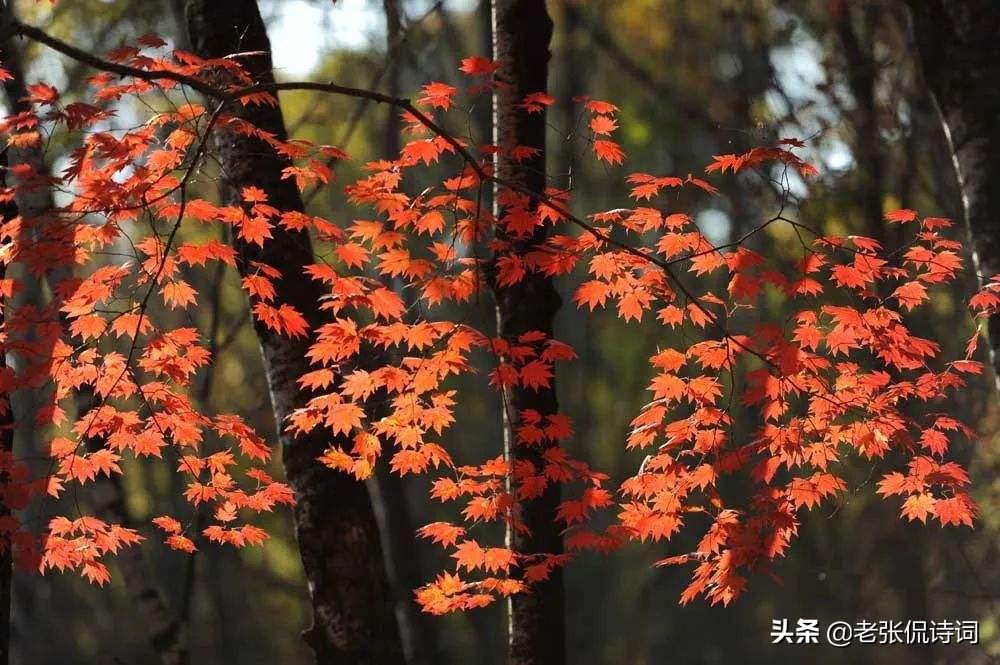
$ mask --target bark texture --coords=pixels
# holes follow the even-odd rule
[[[316,459],[330,442],[330,437],[318,430],[313,435],[294,438],[281,425],[292,410],[306,401],[295,380],[309,369],[306,353],[308,342],[281,337],[257,322],[256,329],[260,341],[287,477],[296,495],[295,519],[298,544],[313,601],[313,625],[304,635],[321,665],[380,665],[404,662],[387,581],[378,527],[365,485],[321,465]],[[190,44],[199,56],[216,58],[241,52],[240,62],[258,82],[273,82],[270,44],[255,0],[190,0],[186,9]],[[223,129],[217,132],[214,148],[221,162],[220,191],[223,202],[238,205],[243,187],[254,186],[267,192],[270,204],[284,211],[303,210],[302,200],[293,180],[281,178],[281,172],[289,163],[255,138],[248,138]],[[276,284],[278,302],[291,304],[314,326],[321,321],[318,306],[323,293],[318,283],[305,276],[304,267],[314,262],[309,235],[276,228],[263,248],[234,240],[242,273],[252,261],[262,261],[278,269],[284,276]],[[287,134],[280,108],[254,105],[232,107],[229,112],[284,140]]]
[[[912,20],[913,33],[927,85],[935,98],[950,145],[961,194],[965,219],[975,249],[974,264],[983,281],[1000,272],[1000,84],[1000,4],[992,0],[907,0]],[[989,323],[990,350],[995,376],[1000,376],[1000,317],[993,317]]]
[[[494,59],[499,63],[497,78],[503,83],[494,96],[494,143],[504,152],[516,146],[529,146],[539,149],[539,155],[520,163],[498,156],[495,171],[500,178],[519,183],[534,191],[543,192],[546,185],[546,113],[526,113],[517,106],[528,93],[547,91],[547,73],[552,24],[543,0],[493,0]],[[563,577],[557,568],[548,580],[539,584],[529,593],[512,596],[510,606],[510,647],[509,662],[513,665],[558,665],[565,662],[565,629]],[[500,335],[512,341],[526,331],[542,331],[551,337],[555,315],[562,303],[551,279],[538,274],[530,274],[513,286],[502,287],[493,282]],[[509,532],[510,547],[523,553],[560,553],[563,548],[562,537],[554,516],[561,497],[558,485],[552,485],[540,498],[524,503],[521,518],[531,533]],[[520,447],[513,443],[511,432],[516,431],[520,412],[530,408],[544,415],[556,413],[558,409],[554,380],[549,388],[537,390],[516,388],[505,391],[504,400],[506,446],[509,457],[541,466],[544,447]],[[523,254],[534,244],[544,241],[547,231],[540,226],[530,239],[513,241],[513,251]]]

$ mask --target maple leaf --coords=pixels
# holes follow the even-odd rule
[[[788,486],[789,499],[796,508],[804,507],[811,508],[819,503],[822,499],[847,488],[842,480],[831,474],[823,473],[818,473],[808,478],[794,478]]]
[[[683,323],[685,312],[685,310],[673,305],[668,305],[668,306],[659,310],[656,317],[663,323],[671,326],[672,327]]]
[[[197,293],[185,280],[177,280],[166,283],[160,290],[165,303],[169,305],[171,309],[178,308],[182,309],[197,303]]]
[[[239,532],[244,542],[248,545],[258,545],[264,542],[270,535],[262,529],[251,524],[247,524],[240,527]]]
[[[406,305],[402,299],[396,293],[385,288],[378,288],[369,292],[367,297],[369,306],[372,311],[377,317],[387,320],[391,320],[400,318],[406,309]]]
[[[158,36],[152,33],[147,33],[135,39],[138,44],[152,48],[159,48],[167,45],[167,42]]]
[[[525,364],[520,371],[520,376],[522,384],[526,387],[536,390],[549,387],[553,374],[550,365],[540,360],[534,360]]]
[[[637,321],[641,321],[644,311],[648,306],[649,298],[648,294],[636,291],[632,291],[622,296],[619,301],[618,308],[618,313],[626,322],[633,318]]]
[[[902,508],[902,516],[911,521],[918,519],[925,524],[928,516],[934,513],[936,500],[931,495],[924,493],[910,495],[905,501]]]
[[[161,433],[156,430],[147,430],[135,436],[131,443],[130,447],[137,456],[144,456],[161,457],[161,450],[166,444]]]
[[[430,539],[434,542],[446,547],[455,545],[458,539],[465,534],[465,528],[445,522],[434,522],[421,527],[417,532],[421,537]]]
[[[422,139],[409,142],[403,149],[401,153],[404,158],[413,162],[420,161],[427,165],[437,162],[441,153],[441,149],[435,141],[430,139]]]
[[[185,497],[196,506],[214,499],[217,494],[217,490],[213,487],[194,482],[188,485],[188,488],[185,492]]]
[[[963,524],[969,527],[973,526],[973,518],[977,511],[977,506],[966,493],[957,493],[954,497],[938,499],[934,504],[933,511],[943,526],[950,524],[958,525]]]
[[[241,189],[241,194],[242,200],[248,203],[263,203],[268,201],[268,196],[265,190],[255,186],[246,186]]]
[[[302,314],[289,304],[282,304],[276,308],[264,302],[259,302],[254,305],[253,310],[254,315],[269,328],[284,335],[291,337],[302,337],[307,335],[309,328],[308,323]]]
[[[877,492],[884,496],[907,493],[912,490],[911,481],[901,473],[897,472],[893,472],[884,476],[879,482]]]
[[[649,388],[653,392],[656,399],[674,400],[678,400],[685,394],[686,384],[684,380],[674,374],[666,373],[661,373],[654,378]]]
[[[599,135],[609,135],[618,128],[618,123],[613,117],[605,115],[596,115],[590,120],[589,127],[593,133]]]
[[[169,534],[177,534],[181,532],[182,528],[181,524],[174,518],[167,516],[160,516],[152,520],[153,524],[154,524],[165,531]]]
[[[370,253],[360,244],[349,242],[338,245],[335,250],[336,255],[350,268],[362,267],[369,259]]]
[[[165,538],[165,543],[172,549],[190,554],[195,552],[197,548],[192,540],[182,535],[178,534],[174,534]]]
[[[623,163],[625,154],[616,142],[605,139],[599,139],[594,141],[593,146],[593,150],[598,159],[613,164],[619,165]]]
[[[916,220],[918,214],[914,211],[909,209],[898,209],[885,213],[884,217],[886,221],[893,223],[904,223]]]
[[[271,231],[272,226],[264,217],[255,215],[246,217],[237,225],[239,238],[262,247],[263,247],[266,240],[273,238]]]
[[[493,547],[486,549],[483,554],[483,565],[488,572],[493,572],[500,571],[507,572],[515,562],[515,554],[511,549]]]
[[[519,163],[535,158],[541,154],[541,150],[535,147],[518,145],[513,148],[509,151],[510,157],[514,160]]]
[[[110,325],[111,331],[119,337],[127,337],[132,338],[139,334],[148,333],[154,328],[149,318],[138,313],[128,313],[120,315],[113,320]]]
[[[265,301],[270,301],[274,299],[276,295],[276,291],[271,280],[258,274],[244,276],[242,280],[242,285],[249,295],[260,298]]]
[[[414,450],[400,450],[394,454],[391,460],[391,469],[395,472],[402,476],[408,473],[419,474],[426,470],[428,463],[427,457],[421,452]]]
[[[843,287],[858,288],[864,288],[872,279],[853,266],[841,265],[832,267],[831,276],[838,285]]]
[[[897,298],[900,302],[901,306],[908,310],[911,310],[928,299],[926,287],[918,281],[913,281],[902,285],[893,292],[893,296]]]
[[[715,484],[717,474],[715,468],[709,464],[701,464],[691,474],[689,478],[692,485],[701,489]]]
[[[82,573],[90,582],[99,586],[103,586],[110,581],[110,572],[104,564],[96,561],[86,561],[82,567]]]
[[[84,315],[73,320],[69,327],[71,332],[85,341],[98,338],[105,332],[108,327],[108,322],[102,317],[98,315]]]
[[[485,565],[485,550],[475,541],[468,540],[463,542],[456,547],[456,551],[452,556],[456,559],[457,567],[472,571]]]
[[[43,83],[27,84],[25,87],[28,94],[26,98],[30,103],[42,105],[51,105],[57,102],[59,98],[59,91],[53,86]]]
[[[548,106],[555,102],[555,98],[544,92],[536,92],[526,95],[522,100],[520,106],[529,113],[540,113]]]
[[[943,455],[949,449],[949,442],[947,436],[941,431],[934,429],[927,429],[922,432],[920,439],[921,446],[925,448],[935,455]]]
[[[499,65],[490,59],[482,56],[471,56],[461,59],[460,71],[466,74],[476,76],[490,75],[498,69]]]
[[[696,326],[700,328],[704,328],[708,324],[713,321],[713,317],[709,311],[703,305],[696,303],[691,303],[687,305],[686,309],[689,320]]]
[[[449,109],[453,104],[453,98],[457,91],[456,87],[440,82],[433,82],[423,86],[423,96],[418,99],[418,103],[429,105],[433,108],[439,108],[443,110]]]
[[[605,101],[582,97],[584,98],[575,98],[575,101],[584,101],[585,108],[592,113],[602,115],[612,115],[619,110],[615,104]]]

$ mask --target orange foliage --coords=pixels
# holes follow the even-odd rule
[[[241,240],[262,247],[276,225],[313,231],[326,258],[302,275],[283,275],[263,263],[242,281],[255,319],[280,335],[307,339],[313,371],[297,379],[308,398],[284,426],[299,434],[322,429],[332,442],[318,462],[363,480],[382,462],[399,474],[432,474],[430,497],[456,506],[456,524],[434,521],[418,534],[449,551],[455,566],[415,593],[418,601],[432,614],[468,609],[529,588],[584,549],[607,553],[629,540],[667,541],[684,528],[702,535],[695,551],[670,555],[656,565],[695,564],[692,581],[680,599],[729,604],[743,591],[749,572],[770,568],[797,535],[801,514],[848,490],[835,467],[849,453],[875,460],[895,451],[907,459],[906,468],[883,475],[877,493],[901,498],[904,519],[970,526],[976,511],[965,470],[946,459],[952,437],[973,433],[935,408],[981,370],[971,338],[966,358],[942,359],[939,344],[913,335],[905,318],[962,270],[961,245],[942,234],[949,222],[907,210],[890,212],[885,219],[913,230],[905,254],[893,253],[867,237],[822,237],[799,225],[804,260],[792,267],[742,246],[715,247],[686,213],[653,205],[664,192],[692,185],[700,195],[716,195],[716,187],[701,178],[633,173],[625,179],[637,204],[577,216],[565,191],[533,195],[501,182],[499,219],[480,207],[477,189],[489,185],[494,146],[463,155],[464,142],[433,134],[413,112],[406,113],[408,141],[399,153],[365,165],[365,175],[344,188],[362,218],[343,228],[328,220],[272,207],[266,192],[247,187],[238,207],[181,197],[210,123],[256,137],[295,163],[284,175],[304,187],[331,181],[327,160],[349,158],[336,148],[278,139],[228,115],[185,103],[129,130],[99,131],[115,101],[179,84],[98,73],[93,102],[60,107],[54,87],[29,86],[30,101],[80,142],[59,183],[77,195],[63,209],[3,221],[4,261],[55,281],[48,307],[14,306],[19,280],[3,280],[3,351],[18,360],[0,376],[6,393],[52,387],[39,418],[61,430],[51,441],[52,472],[35,477],[23,461],[4,456],[0,469],[11,477],[2,497],[14,510],[61,495],[65,485],[123,473],[123,456],[169,459],[183,477],[189,502],[210,505],[213,523],[191,534],[188,521],[165,515],[154,519],[170,548],[189,553],[208,542],[241,547],[260,543],[268,536],[248,519],[294,501],[290,488],[263,472],[270,445],[234,414],[200,414],[189,396],[193,378],[212,360],[197,329],[165,327],[166,310],[196,306],[200,298],[181,272],[237,262],[231,247],[180,240],[188,223],[230,226]],[[538,331],[503,339],[446,314],[481,294],[486,259],[456,249],[487,241],[505,286],[534,273],[557,277],[586,272],[572,298],[582,309],[612,308],[623,321],[683,330],[692,344],[661,348],[650,360],[649,402],[634,418],[625,445],[644,458],[620,484],[566,452],[573,425],[566,415],[528,411],[518,414],[515,445],[544,447],[543,463],[494,459],[463,465],[442,443],[462,400],[453,380],[487,361],[492,368],[481,384],[537,390],[550,386],[558,364],[574,360],[572,348]],[[6,529],[20,561],[33,568],[75,570],[99,585],[110,577],[101,559],[141,540],[139,533],[86,516],[58,516],[38,535],[19,523]],[[521,530],[520,507],[554,484],[566,485],[557,513],[569,554],[519,552],[485,542],[483,523],[502,522]],[[224,70],[238,87],[249,81],[234,60],[204,61],[189,54],[150,57],[129,46],[111,55],[126,65],[198,77]],[[794,153],[803,144],[788,139],[775,146],[715,157],[705,172],[735,172],[776,162],[809,177],[816,170]],[[624,150],[610,138],[619,126],[614,104],[583,98],[594,156],[608,168],[624,163]],[[323,323],[312,329],[306,314],[278,300],[276,285],[284,279],[315,279],[324,286]],[[416,103],[424,114],[445,113],[461,107],[454,86],[431,82]],[[140,210],[154,231],[135,244],[135,261],[99,265],[98,256],[130,233],[141,233]],[[37,114],[9,116],[0,127],[13,146],[37,142]],[[463,59],[460,71],[478,78],[469,94],[489,94],[496,65],[486,58]],[[458,173],[413,196],[403,182],[447,160]],[[754,487],[751,500],[731,506],[717,488],[729,476],[745,477]],[[731,439],[731,399],[746,405],[756,433],[746,440]],[[1000,275],[970,302],[980,318],[1000,310]],[[789,317],[748,316],[764,292],[783,300]],[[100,403],[69,423],[70,401],[85,391],[94,391]],[[492,239],[529,237],[541,226],[551,231],[542,247]],[[553,100],[540,92],[523,100],[523,113],[538,113]],[[595,514],[617,512],[611,527],[598,528]],[[523,149],[500,158],[523,160],[534,154]],[[261,92],[243,103],[276,103]],[[381,358],[380,365],[359,369],[361,359]],[[76,265],[83,277],[56,277]]]

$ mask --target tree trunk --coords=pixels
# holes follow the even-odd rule
[[[386,92],[391,96],[398,97],[400,93],[400,83],[402,68],[401,58],[403,51],[403,46],[401,42],[402,18],[399,4],[399,0],[383,0],[383,7],[386,23],[386,61],[385,78]],[[396,159],[400,150],[400,133],[401,129],[400,110],[393,106],[389,106],[386,111],[387,115],[384,129],[384,159]]]
[[[379,526],[384,549],[386,570],[391,587],[396,619],[398,623],[401,643],[407,665],[438,665],[443,659],[435,627],[435,618],[421,611],[414,598],[413,590],[426,582],[421,571],[420,560],[413,548],[414,526],[411,509],[403,479],[389,469],[388,465],[382,464],[376,470],[368,485]]]
[[[543,0],[493,0],[494,59],[499,65],[496,78],[502,83],[494,95],[494,144],[501,148],[494,167],[499,177],[542,193],[546,185],[546,120],[545,113],[526,113],[518,105],[527,94],[546,91],[552,25]],[[514,665],[540,664],[555,665],[565,662],[564,588],[562,574],[557,568],[547,581],[539,583],[530,593],[514,595],[509,605],[510,663]],[[527,331],[539,331],[552,336],[553,320],[562,301],[549,277],[530,273],[516,285],[503,287],[492,280],[497,306],[499,334],[511,341]],[[520,553],[560,553],[564,545],[555,517],[561,491],[554,483],[537,499],[524,503],[520,516],[530,533],[508,532],[510,547]],[[519,447],[513,440],[520,413],[530,408],[544,415],[557,413],[558,408],[554,381],[548,389],[510,388],[504,394],[505,450],[512,461],[527,460],[540,467],[544,450],[543,446]],[[530,239],[512,241],[512,251],[523,255],[534,244],[544,241],[547,231],[540,225]],[[528,146],[539,149],[539,155],[519,163],[502,155],[516,146]],[[496,210],[497,219],[502,219],[503,210]],[[494,191],[495,208],[499,198]]]
[[[951,149],[962,198],[965,220],[974,248],[973,264],[982,283],[1000,272],[1000,87],[997,80],[1000,72],[1000,5],[993,0],[908,0],[914,36],[927,84],[935,99]],[[996,378],[1000,381],[1000,317],[992,317],[989,323],[990,354]]]
[[[0,665],[8,665],[10,654],[13,560],[10,533],[2,533],[0,544]],[[12,402],[9,393],[0,395],[0,455],[5,463],[13,460],[14,423]],[[11,510],[6,501],[6,486],[9,480],[8,472],[0,470],[0,518],[5,518],[11,515]],[[4,222],[18,215],[16,203],[11,201],[0,206],[0,219]],[[7,150],[0,152],[0,188],[6,188],[8,159]],[[0,351],[0,370],[4,370],[7,366],[6,348]],[[6,271],[6,264],[0,264],[0,279],[4,278]],[[0,309],[0,324],[3,320],[4,312]]]
[[[883,148],[879,130],[876,86],[878,66],[874,53],[874,31],[878,9],[875,5],[861,7],[858,11],[862,14],[861,29],[855,27],[854,3],[844,3],[841,7],[834,26],[844,54],[846,79],[856,106],[851,116],[854,133],[853,151],[855,156],[854,190],[859,198],[863,224],[860,228],[866,233],[884,244],[891,242],[889,230],[882,218],[883,212],[882,192],[884,179]],[[891,252],[895,247],[886,247]]]
[[[149,645],[163,665],[180,665],[188,661],[184,628],[173,613],[141,548],[124,548],[117,561],[127,590],[134,603]],[[20,45],[6,34],[2,45],[4,66],[12,76],[2,84],[9,107],[14,113],[31,111],[31,106],[23,100],[28,96],[24,74],[23,54]],[[97,513],[105,520],[128,527],[134,525],[126,503],[120,477],[100,477],[94,482],[93,496]],[[34,219],[36,224],[58,223],[52,188],[36,183],[17,192],[12,210],[26,219]],[[32,146],[25,148],[9,148],[5,157],[11,164],[29,164],[37,176],[46,177],[50,173],[42,148]],[[17,303],[44,307],[43,280],[28,277],[22,281],[25,288]],[[71,266],[52,266],[43,277],[51,293],[56,293],[55,285],[72,276]],[[77,397],[78,408],[81,414],[97,404],[92,391]],[[36,430],[30,429],[31,440],[18,443],[31,454],[40,448]],[[26,421],[33,418],[33,414],[25,411],[34,408],[31,404],[35,399],[26,399],[24,404],[19,404],[19,414]],[[1,10],[8,19],[13,18],[13,6],[5,2]],[[13,433],[3,430],[3,437],[12,439],[7,444],[13,447]],[[97,441],[91,441],[91,445],[102,447]]]
[[[321,665],[378,665],[403,663],[403,659],[375,516],[365,485],[321,465],[317,460],[332,438],[319,430],[297,439],[283,429],[285,418],[306,401],[295,380],[310,369],[306,356],[308,342],[279,336],[257,322],[256,329],[261,345],[287,477],[296,495],[295,519],[298,544],[312,600],[314,625],[304,635]],[[201,56],[216,58],[239,52],[242,65],[259,82],[273,82],[269,40],[255,0],[190,0],[186,11],[191,47]],[[280,177],[288,161],[257,140],[220,129],[215,144],[221,162],[220,193],[224,203],[238,204],[243,187],[255,186],[267,192],[270,204],[283,211],[303,210],[303,202],[293,180]],[[315,327],[321,319],[319,305],[323,292],[318,283],[306,277],[303,269],[314,261],[309,234],[275,227],[263,248],[235,240],[241,272],[247,270],[251,261],[261,261],[277,269],[284,275],[276,284],[278,302],[293,305]],[[280,108],[263,105],[233,105],[230,112],[281,139],[288,138]]]
[[[134,546],[120,550],[115,561],[122,574],[123,582],[132,602],[131,608],[140,616],[148,645],[156,654],[161,665],[182,665],[188,662],[187,641],[183,624],[170,609],[154,575],[142,547]],[[129,514],[120,476],[96,479],[92,492],[96,514],[106,521],[133,529],[137,525]],[[92,449],[104,447],[96,444]]]
[[[553,96],[557,98],[556,107],[560,115],[557,128],[560,141],[551,151],[550,160],[555,178],[555,186],[572,191],[577,184],[575,178],[575,150],[577,146],[576,135],[580,128],[576,126],[581,116],[580,106],[572,98],[586,92],[586,46],[588,39],[581,11],[572,0],[562,0],[560,20],[561,42],[559,88]]]

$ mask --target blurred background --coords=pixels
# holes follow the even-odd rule
[[[555,26],[550,67],[550,172],[554,186],[571,187],[578,210],[593,211],[627,205],[623,173],[699,174],[714,154],[737,152],[784,137],[809,139],[804,154],[821,172],[814,180],[790,182],[801,221],[829,233],[867,235],[894,246],[893,232],[881,223],[882,211],[904,206],[960,220],[961,205],[943,133],[920,75],[902,4],[893,0],[844,3],[768,0],[640,0],[596,1],[548,0]],[[664,547],[632,545],[608,557],[584,555],[567,569],[569,663],[577,664],[854,663],[988,663],[1000,654],[998,624],[1000,501],[991,377],[979,377],[948,409],[985,435],[954,453],[970,465],[981,516],[974,529],[903,523],[896,503],[876,498],[873,485],[892,463],[849,462],[847,500],[811,511],[780,570],[781,583],[758,577],[733,608],[679,607],[676,599],[689,578],[684,570],[651,568]],[[489,4],[470,0],[259,0],[267,21],[278,80],[317,79],[410,96],[429,80],[464,85],[456,68],[462,56],[489,53]],[[267,516],[268,544],[236,551],[205,547],[192,557],[168,550],[148,528],[145,552],[160,590],[185,624],[191,663],[308,663],[309,654],[299,636],[308,622],[308,600],[287,510]],[[586,314],[569,305],[559,315],[556,334],[581,355],[559,375],[561,405],[576,422],[572,453],[621,480],[642,460],[623,446],[630,417],[647,401],[648,357],[663,340],[659,326],[624,326],[612,313]],[[154,663],[119,574],[113,582],[101,591],[72,575],[16,578],[13,663]],[[201,271],[187,277],[202,295],[197,324],[212,333],[218,361],[200,379],[196,397],[203,411],[238,411],[263,432],[274,432],[258,350],[236,275]],[[101,54],[150,31],[184,49],[183,0],[64,0],[56,4],[22,2],[21,18],[81,47]],[[280,98],[291,136],[342,146],[356,159],[336,166],[341,186],[359,175],[359,164],[399,150],[390,111],[346,98],[289,92]],[[771,645],[771,620],[780,618],[821,620],[955,619],[980,621],[980,645],[850,647]],[[483,610],[424,622],[436,662],[498,664],[504,662],[505,624],[500,603]],[[689,211],[712,241],[733,240],[774,212],[777,196],[759,178],[721,178],[722,197],[691,200]],[[627,170],[610,172],[585,155],[587,145],[572,140],[580,111],[571,98],[583,94],[613,102],[621,108],[617,137],[628,155]],[[165,466],[130,460],[123,487],[127,512],[137,521],[184,511],[178,476]],[[500,451],[498,403],[488,392],[477,391],[446,442],[459,461],[483,460]],[[921,310],[916,334],[943,341],[946,355],[960,353],[972,325],[962,302],[973,290],[971,276]],[[1,45],[21,52],[27,80],[45,80],[74,96],[83,93],[89,72],[31,43]],[[445,513],[428,503],[426,478],[408,479],[398,488],[409,507],[409,531]],[[339,185],[324,189],[309,201],[310,212],[347,224],[355,217]],[[408,546],[417,585],[447,564],[437,547],[418,541]],[[756,238],[759,251],[795,260],[798,242],[785,227]],[[470,108],[465,134],[476,135],[488,109]],[[70,146],[52,143],[49,166],[60,171]],[[24,433],[19,449],[30,449],[38,433]],[[149,111],[121,108],[122,121]],[[492,318],[488,302],[471,315]],[[965,242],[962,225],[951,231]]]

